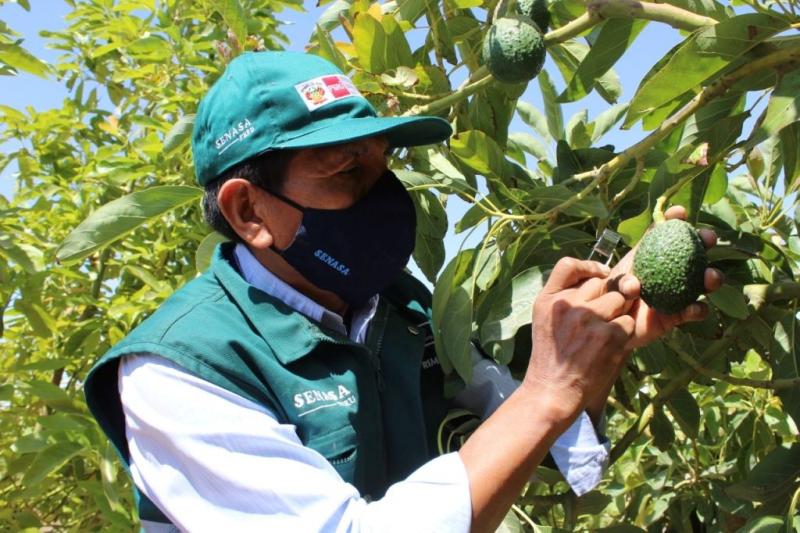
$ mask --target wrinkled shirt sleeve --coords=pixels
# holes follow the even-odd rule
[[[471,521],[471,502],[466,469],[457,453],[443,455],[421,466],[406,479],[391,486],[382,499],[367,503],[353,485],[346,483],[321,455],[301,443],[293,425],[281,424],[268,409],[199,378],[158,356],[142,354],[121,360],[118,381],[131,460],[130,471],[135,484],[182,531],[408,532],[413,531],[469,532]],[[143,528],[154,533],[175,529],[146,522]]]
[[[575,493],[580,496],[594,489],[601,481],[608,462],[610,445],[605,437],[598,435],[588,415],[584,411],[575,421],[556,441],[550,449],[550,453],[559,469]],[[519,387],[519,382],[512,377],[508,368],[484,357],[473,345],[471,352],[473,368],[472,381],[453,399],[456,405],[472,411],[483,419],[487,418]]]

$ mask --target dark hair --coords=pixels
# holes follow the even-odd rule
[[[232,178],[243,179],[263,189],[280,193],[283,185],[285,169],[290,158],[294,151],[290,150],[269,151],[245,161],[226,171],[217,179],[205,185],[202,204],[205,221],[212,229],[235,242],[242,242],[242,239],[238,236],[220,210],[218,202],[218,193],[223,184]]]

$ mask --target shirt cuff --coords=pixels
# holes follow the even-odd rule
[[[559,469],[575,493],[580,496],[594,489],[601,481],[605,470],[608,464],[610,445],[606,438],[599,438],[587,413],[583,412],[576,420],[556,441],[550,449],[550,453]]]

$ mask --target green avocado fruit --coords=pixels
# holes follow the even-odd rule
[[[492,25],[484,40],[482,51],[483,62],[496,80],[509,84],[526,82],[536,77],[541,70],[545,60],[545,47],[542,33],[536,23],[528,17],[521,15],[512,15],[497,19]]]
[[[634,256],[633,273],[641,282],[641,297],[651,307],[662,313],[671,314],[679,312],[696,300],[704,291],[704,275],[708,261],[703,243],[694,227],[685,221],[674,219],[656,225],[642,239]]]
[[[542,33],[547,31],[551,19],[548,7],[548,0],[518,0],[516,5],[518,13],[528,17],[536,23]]]

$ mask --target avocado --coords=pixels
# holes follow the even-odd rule
[[[550,14],[548,8],[548,0],[518,0],[516,5],[518,13],[528,17],[534,21],[542,33],[547,31],[550,21]]]
[[[519,15],[511,15],[495,20],[485,38],[482,50],[483,61],[494,78],[504,83],[517,83],[526,82],[532,79],[541,71],[545,58],[545,47],[542,33],[536,23],[527,16]]]
[[[656,225],[642,239],[634,256],[633,273],[639,278],[641,285],[641,297],[651,307],[662,313],[669,314],[677,313],[696,300],[704,291],[704,275],[708,261],[703,243],[694,227],[685,221],[674,219]]]

